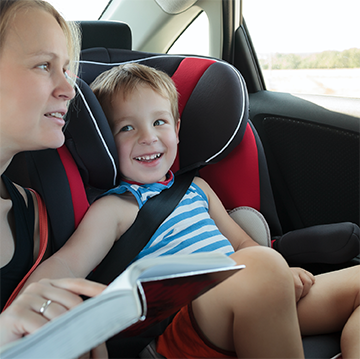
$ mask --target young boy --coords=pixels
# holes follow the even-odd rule
[[[197,299],[179,312],[157,343],[158,352],[168,358],[262,357],[291,358],[303,357],[300,329],[303,334],[325,333],[340,330],[346,325],[343,332],[343,357],[356,356],[359,349],[358,337],[359,323],[358,267],[315,278],[309,272],[295,268],[292,273],[280,255],[271,249],[258,246],[229,216],[216,195],[205,181],[196,177],[186,194],[172,214],[166,219],[137,258],[182,253],[220,251],[229,255],[239,263],[246,265],[246,269],[228,279]],[[74,234],[62,248],[36,270],[30,281],[41,278],[84,277],[99,264],[114,243],[133,223],[139,210],[146,200],[172,185],[174,179],[170,169],[176,156],[180,123],[177,107],[177,92],[172,80],[164,73],[139,64],[127,64],[112,69],[100,75],[92,84],[92,88],[99,100],[107,117],[115,139],[120,161],[120,171],[123,180],[119,187],[111,190],[93,203]]]

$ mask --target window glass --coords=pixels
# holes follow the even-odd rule
[[[63,15],[65,19],[70,21],[79,20],[95,20],[99,19],[99,18],[109,2],[109,0],[97,0],[93,1],[85,0],[46,0],[50,3]]]
[[[209,54],[209,23],[208,18],[205,12],[202,12],[188,27],[180,36],[174,43],[171,47],[168,52],[170,54],[190,54],[208,56]]]
[[[360,2],[356,0],[304,0],[300,1],[284,0],[243,0],[243,11],[245,20],[262,69],[267,90],[298,93],[319,94],[360,98],[360,23],[358,17],[360,10]]]

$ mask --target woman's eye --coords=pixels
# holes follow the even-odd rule
[[[134,128],[130,125],[125,125],[127,126],[122,127],[120,131],[121,132],[127,132],[132,130]]]
[[[166,123],[165,122],[164,120],[157,120],[154,122],[154,126],[160,126]]]
[[[39,68],[43,70],[48,71],[49,69],[49,63],[43,63],[45,64],[41,64],[37,66]]]

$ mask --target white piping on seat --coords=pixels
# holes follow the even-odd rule
[[[129,63],[140,62],[145,61],[143,60],[148,60],[160,58],[178,57],[183,58],[192,58],[188,56],[168,55],[154,55],[156,56],[152,56],[145,58],[136,59],[127,61],[110,63],[100,62],[84,60],[80,60],[79,62],[81,65],[81,63],[93,65],[110,66],[117,66]],[[197,57],[192,57],[195,58]]]
[[[114,187],[116,185],[117,171],[117,167],[115,163],[115,161],[108,147],[104,138],[103,137],[96,120],[86,100],[84,95],[78,85],[75,82],[75,86],[83,101],[92,121],[95,127],[99,137],[110,160],[114,171],[113,183]]]
[[[174,57],[179,58],[186,58],[203,59],[215,61],[215,62],[224,64],[230,67],[234,72],[239,80],[243,93],[246,93],[246,89],[245,86],[244,81],[236,69],[232,65],[220,60],[208,58],[192,56],[170,55],[156,55],[145,58],[131,60],[122,62],[113,63],[95,62],[97,61],[80,60],[79,63],[81,64],[85,64],[105,66],[113,66],[111,67],[118,66],[124,64],[137,62],[137,63],[153,59]],[[242,106],[240,117],[236,128],[231,136],[227,142],[220,150],[205,161],[207,163],[209,162],[224,152],[231,143],[238,132],[240,128],[244,114],[245,110],[245,101],[243,101]]]
[[[207,163],[211,161],[211,160],[215,158],[223,152],[225,151],[225,150],[230,144],[236,135],[240,128],[241,122],[242,124],[242,119],[244,115],[245,109],[245,101],[243,101],[242,106],[242,108],[240,118],[241,120],[238,121],[238,124],[234,132],[228,141],[220,151],[219,151],[207,160],[205,162]],[[235,73],[239,79],[239,81],[241,85],[243,93],[245,93],[246,90],[245,90],[243,81],[239,74],[230,64],[223,62],[221,62],[229,66]]]

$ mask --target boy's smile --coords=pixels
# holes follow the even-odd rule
[[[105,111],[113,126],[112,128],[119,156],[120,164],[120,171],[124,179],[142,183],[151,183],[164,180],[176,157],[178,140],[179,126],[179,121],[175,124],[171,110],[170,101],[162,96],[146,85],[141,85],[124,98],[123,93],[119,93],[114,96],[109,107]]]
[[[135,157],[135,159],[141,162],[152,162],[156,160],[162,156],[162,154],[160,153],[152,155],[147,155],[143,156]]]

